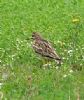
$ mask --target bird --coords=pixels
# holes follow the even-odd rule
[[[61,65],[61,59],[57,53],[56,53],[55,49],[50,42],[45,39],[37,32],[33,32],[32,35],[32,41],[33,39],[32,43],[33,41],[32,46],[35,52],[43,57],[46,57],[48,59],[52,59],[56,61],[58,65]]]

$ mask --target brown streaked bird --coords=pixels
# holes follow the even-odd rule
[[[53,59],[60,65],[61,63],[61,59],[58,55],[55,50],[52,46],[51,43],[41,37],[37,32],[33,32],[32,34],[33,44],[33,48],[36,53],[41,55],[41,56]]]

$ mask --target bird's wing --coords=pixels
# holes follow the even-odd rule
[[[48,42],[44,41],[44,47],[46,48],[44,52],[45,52],[45,55],[49,57],[54,59],[58,59],[59,61],[60,58],[53,47],[51,43],[47,41]]]
[[[35,51],[43,56],[55,59],[60,60],[60,58],[55,51],[56,50],[52,47],[51,43],[45,40],[41,40],[43,41],[38,41],[38,43],[36,43],[33,47]]]

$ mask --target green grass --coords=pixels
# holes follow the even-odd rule
[[[84,9],[84,1],[82,0],[28,0],[1,0],[0,3],[0,100],[54,100],[84,100],[84,47]],[[63,62],[62,66],[58,69],[56,69],[57,64],[56,66],[55,62],[51,62],[51,64],[50,68],[43,68],[41,59],[39,59],[32,49],[31,45],[31,40],[25,40],[30,37],[31,37],[33,31],[40,32],[43,37],[48,40],[52,42],[53,45],[56,49],[58,53],[63,58]],[[78,20],[79,21],[74,21],[74,20]]]

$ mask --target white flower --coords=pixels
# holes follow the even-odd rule
[[[62,59],[66,59],[64,56]]]
[[[0,90],[1,88],[3,84],[4,83],[0,83]]]
[[[78,50],[78,48],[75,49]]]
[[[58,43],[62,42],[58,40],[57,43]]]
[[[43,65],[44,67],[49,66],[52,64],[48,63]]]
[[[2,84],[4,83],[0,83],[0,86],[4,85]]]
[[[65,78],[68,76],[66,74],[62,76]]]
[[[1,64],[1,59],[0,62]]]
[[[73,50],[69,50],[68,52],[69,54],[73,52]]]
[[[73,70],[68,71],[71,73],[73,73]]]

